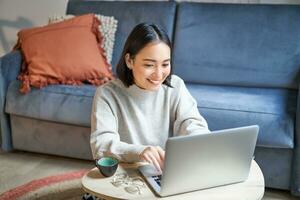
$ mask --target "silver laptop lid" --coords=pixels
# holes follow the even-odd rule
[[[184,136],[169,138],[166,145],[166,149],[165,164],[162,177],[160,195],[164,196],[202,189],[239,182],[246,180],[249,174],[250,167],[256,143],[259,127],[256,125],[250,126],[216,131],[206,134],[188,136]]]

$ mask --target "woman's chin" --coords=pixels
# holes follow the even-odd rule
[[[157,85],[149,85],[143,89],[151,91],[155,91],[159,90],[160,86],[161,88],[161,84]]]

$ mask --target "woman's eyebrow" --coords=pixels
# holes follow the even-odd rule
[[[143,61],[147,61],[156,62],[156,60],[152,59],[145,58],[144,60],[143,58]],[[163,60],[163,62],[170,61],[170,59],[165,59],[167,60]]]
[[[144,60],[143,58],[143,61],[147,61],[156,62],[156,60],[152,59],[145,58]]]

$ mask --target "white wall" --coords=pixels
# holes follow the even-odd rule
[[[48,22],[48,17],[57,14],[65,14],[67,0],[0,0],[0,56],[10,51],[13,46],[16,42],[17,38],[17,33],[20,29],[28,27],[44,25]]]

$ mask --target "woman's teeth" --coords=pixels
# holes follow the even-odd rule
[[[148,81],[150,81],[152,83],[156,85],[160,84],[160,81],[148,79]]]

